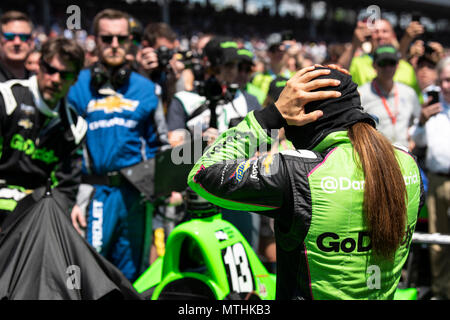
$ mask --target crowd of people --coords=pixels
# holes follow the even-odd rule
[[[113,9],[105,9],[97,13],[92,23],[92,34],[82,30],[67,30],[47,35],[34,25],[27,14],[17,11],[6,12],[0,18],[0,115],[1,143],[0,174],[0,222],[13,212],[18,202],[33,190],[46,185],[48,179],[67,196],[67,210],[77,231],[132,282],[164,253],[164,241],[154,241],[162,234],[166,240],[173,226],[173,219],[184,215],[184,192],[173,191],[163,199],[148,199],[123,176],[125,170],[155,157],[158,152],[187,143],[191,139],[202,138],[209,146],[228,129],[237,125],[250,113],[269,108],[280,96],[287,83],[299,70],[316,65],[335,65],[348,69],[360,95],[362,107],[376,124],[377,130],[393,144],[400,146],[417,157],[425,187],[429,233],[450,234],[450,51],[438,42],[423,40],[424,27],[417,21],[412,21],[403,34],[398,36],[387,19],[378,19],[372,28],[360,21],[355,28],[352,42],[347,44],[303,43],[297,41],[290,30],[270,33],[267,38],[245,40],[205,31],[182,37],[166,23],[139,21],[125,12]],[[239,229],[271,272],[276,272],[277,256],[273,220],[248,210],[239,211],[221,208],[222,216]],[[450,253],[448,245],[430,245],[431,285],[434,298],[450,299]],[[273,154],[297,148],[282,130],[268,153]]]

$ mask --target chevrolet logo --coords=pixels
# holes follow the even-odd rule
[[[118,94],[117,95],[109,96],[103,99],[97,100],[92,100],[88,105],[87,111],[90,112],[98,111],[102,110],[106,113],[122,112],[125,110],[134,112],[137,107],[140,101],[125,99],[122,95]]]

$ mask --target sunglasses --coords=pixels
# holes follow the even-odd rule
[[[62,71],[53,67],[42,59],[40,61],[40,68],[41,66],[43,72],[47,74],[54,75],[52,74],[58,73],[63,80],[67,81],[75,79],[76,75],[77,74],[73,71]]]
[[[7,32],[9,33],[3,33],[3,37],[8,41],[12,41],[14,40],[16,36],[18,36],[22,42],[26,42],[26,41],[30,40],[31,36],[31,34],[19,33],[13,33]]]
[[[388,67],[388,66],[392,67],[397,65],[397,61],[391,60],[382,60],[377,63],[378,66],[383,68],[384,67]]]
[[[122,45],[129,41],[129,35],[100,35],[101,41],[106,44],[111,44],[113,41],[114,37],[118,37],[117,38],[119,45]]]

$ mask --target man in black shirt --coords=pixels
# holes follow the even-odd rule
[[[52,184],[66,196],[67,209],[73,205],[80,180],[80,167],[75,152],[84,139],[87,128],[87,124],[66,101],[66,95],[71,85],[75,82],[84,62],[84,51],[75,41],[62,38],[54,38],[43,44],[39,71],[37,75],[24,80],[10,80],[0,84],[0,223],[16,206],[18,201],[34,190],[47,184],[48,179],[51,178]]]

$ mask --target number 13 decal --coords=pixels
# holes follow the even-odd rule
[[[243,246],[240,242],[225,248],[222,252],[223,260],[226,267],[227,274],[228,280],[231,285],[230,291],[237,292],[252,292],[254,287],[252,273],[249,265],[247,256]]]

